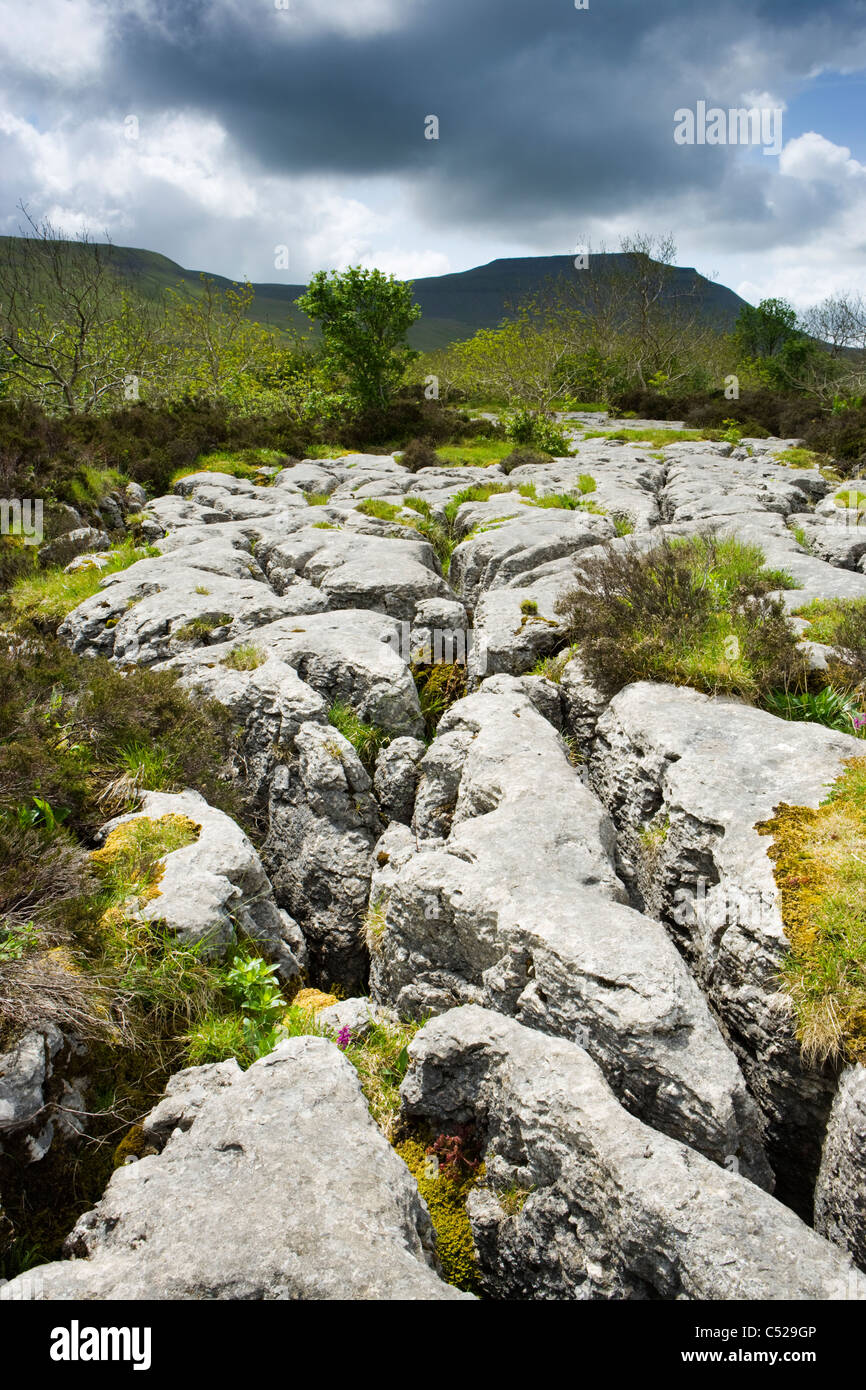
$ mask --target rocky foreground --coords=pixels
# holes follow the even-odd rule
[[[802,586],[783,598],[793,608],[816,598],[866,598],[866,530],[848,525],[823,474],[776,462],[783,440],[673,444],[660,452],[599,438],[581,443],[576,457],[518,469],[428,468],[412,476],[392,456],[353,456],[295,464],[260,486],[217,472],[195,474],[145,508],[144,533],[160,553],[114,574],[66,620],[60,634],[76,653],[181,670],[184,686],[226,704],[243,730],[244,778],[269,830],[260,856],[234,822],[193,793],[148,793],[138,816],[184,815],[201,828],[197,841],[167,855],[159,894],[147,908],[186,940],[252,938],[290,991],[298,981],[344,994],[334,1022],[354,1029],[370,1009],[425,1022],[413,1039],[401,1097],[405,1125],[476,1134],[483,1173],[467,1200],[481,1290],[492,1297],[532,1299],[837,1299],[866,1297],[866,1069],[806,1065],[777,975],[787,947],[764,823],[781,803],[816,808],[862,741],[681,687],[638,682],[606,701],[572,656],[554,681],[532,669],[563,644],[555,600],[573,582],[576,556],[712,529],[753,542]],[[243,1073],[233,1061],[182,1071],[143,1124],[145,1156],[117,1170],[98,1206],[79,1221],[67,1245],[71,1258],[39,1269],[44,1298],[468,1298],[442,1279],[430,1215],[409,1169],[371,1118],[355,1073],[336,1042],[325,1036],[287,1039]],[[67,1041],[38,1022],[0,1069],[0,1115],[37,1162],[50,1145]],[[470,693],[449,707],[429,744],[410,663],[435,648],[466,655]],[[448,579],[405,498],[423,498],[435,519],[460,489],[507,482],[513,490],[460,506]],[[337,700],[390,736],[371,775],[327,714]],[[590,473],[596,510],[532,506],[516,489],[532,482],[538,497],[575,491]],[[382,499],[397,510],[385,520],[357,509],[363,499]],[[225,660],[242,645],[258,654],[247,670]]]

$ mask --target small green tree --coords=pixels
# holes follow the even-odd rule
[[[734,329],[734,337],[741,355],[744,359],[761,359],[775,356],[787,342],[798,335],[798,320],[796,311],[787,301],[777,298],[769,298],[760,301],[757,307],[745,303],[740,311]]]
[[[231,284],[222,289],[212,277],[201,274],[199,291],[193,294],[184,286],[168,291],[172,335],[178,351],[174,374],[167,383],[168,394],[177,396],[189,392],[211,399],[223,399],[240,409],[252,398],[259,396],[262,390],[258,376],[277,365],[279,349],[275,333],[247,317],[255,296],[250,282]]]
[[[407,330],[421,315],[421,308],[413,302],[413,286],[375,269],[351,267],[344,272],[318,272],[312,279],[305,294],[295,301],[305,314],[320,324],[324,341],[326,366],[346,376],[350,391],[360,405],[367,407],[385,407],[404,375],[407,365],[418,355],[405,344]]]

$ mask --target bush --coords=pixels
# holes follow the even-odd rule
[[[553,456],[550,454],[526,448],[519,448],[512,451],[507,457],[500,461],[499,467],[508,475],[517,468],[528,466],[537,466],[553,462]]]
[[[443,462],[437,455],[435,449],[428,443],[418,438],[414,438],[409,441],[398,462],[410,472],[414,474],[424,468],[436,468],[443,467]]]
[[[177,674],[135,667],[123,674],[103,658],[79,658],[52,638],[0,650],[0,810],[11,811],[38,796],[64,818],[64,827],[86,841],[109,814],[132,809],[138,792],[151,781],[150,789],[178,791],[188,786],[199,790],[207,800],[237,817],[244,815],[245,806],[230,777],[237,740],[230,713],[218,704],[189,696],[177,683]],[[151,779],[138,775],[141,768],[158,775]]]
[[[557,457],[566,457],[571,455],[571,443],[564,430],[549,417],[520,407],[506,421],[506,434],[519,445],[529,445]]]
[[[806,688],[805,663],[781,605],[765,596],[774,589],[792,586],[788,575],[765,569],[760,548],[707,535],[685,540],[667,540],[645,553],[625,545],[579,563],[578,584],[560,597],[555,610],[562,616],[565,641],[579,644],[581,660],[593,684],[610,696],[632,681],[651,680],[688,685],[709,693],[732,693],[754,701],[776,688]]]
[[[173,476],[193,468],[200,457],[216,451],[273,450],[280,456],[304,457],[313,432],[311,427],[300,428],[286,415],[240,416],[224,404],[195,400],[157,408],[140,403],[106,415],[47,416],[38,406],[27,403],[0,402],[0,496],[40,496],[79,505],[99,500],[92,493],[103,488],[98,479],[108,469],[140,483],[157,495],[169,491]],[[333,426],[319,425],[315,437],[337,439]]]

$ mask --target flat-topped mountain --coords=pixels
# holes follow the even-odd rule
[[[424,313],[410,331],[409,339],[414,347],[427,351],[471,336],[480,329],[497,327],[519,301],[540,291],[545,283],[560,276],[577,276],[572,255],[499,258],[485,265],[463,271],[413,280],[416,298]],[[120,272],[136,278],[144,292],[154,294],[181,284],[197,290],[201,271],[186,269],[162,254],[137,248],[114,246],[111,251]],[[672,274],[671,296],[685,292],[697,278],[697,290],[703,313],[723,332],[731,328],[744,301],[730,289],[705,278],[692,268],[675,267]],[[254,282],[255,296],[252,312],[256,319],[286,327],[308,326],[308,322],[293,303],[307,288],[300,283]],[[611,273],[629,258],[623,253],[594,253],[591,273]],[[233,280],[219,275],[211,276],[220,287],[228,287]],[[18,238],[1,237],[0,250]],[[244,278],[240,267],[237,279]]]

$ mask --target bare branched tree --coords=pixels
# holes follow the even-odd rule
[[[161,356],[163,306],[136,293],[116,268],[112,243],[99,244],[85,231],[68,240],[48,221],[37,222],[22,204],[25,223],[18,238],[0,238],[0,341],[5,349],[3,366],[6,381],[50,410],[88,412],[99,408],[108,396],[117,403],[130,396],[130,384],[156,366]]]

